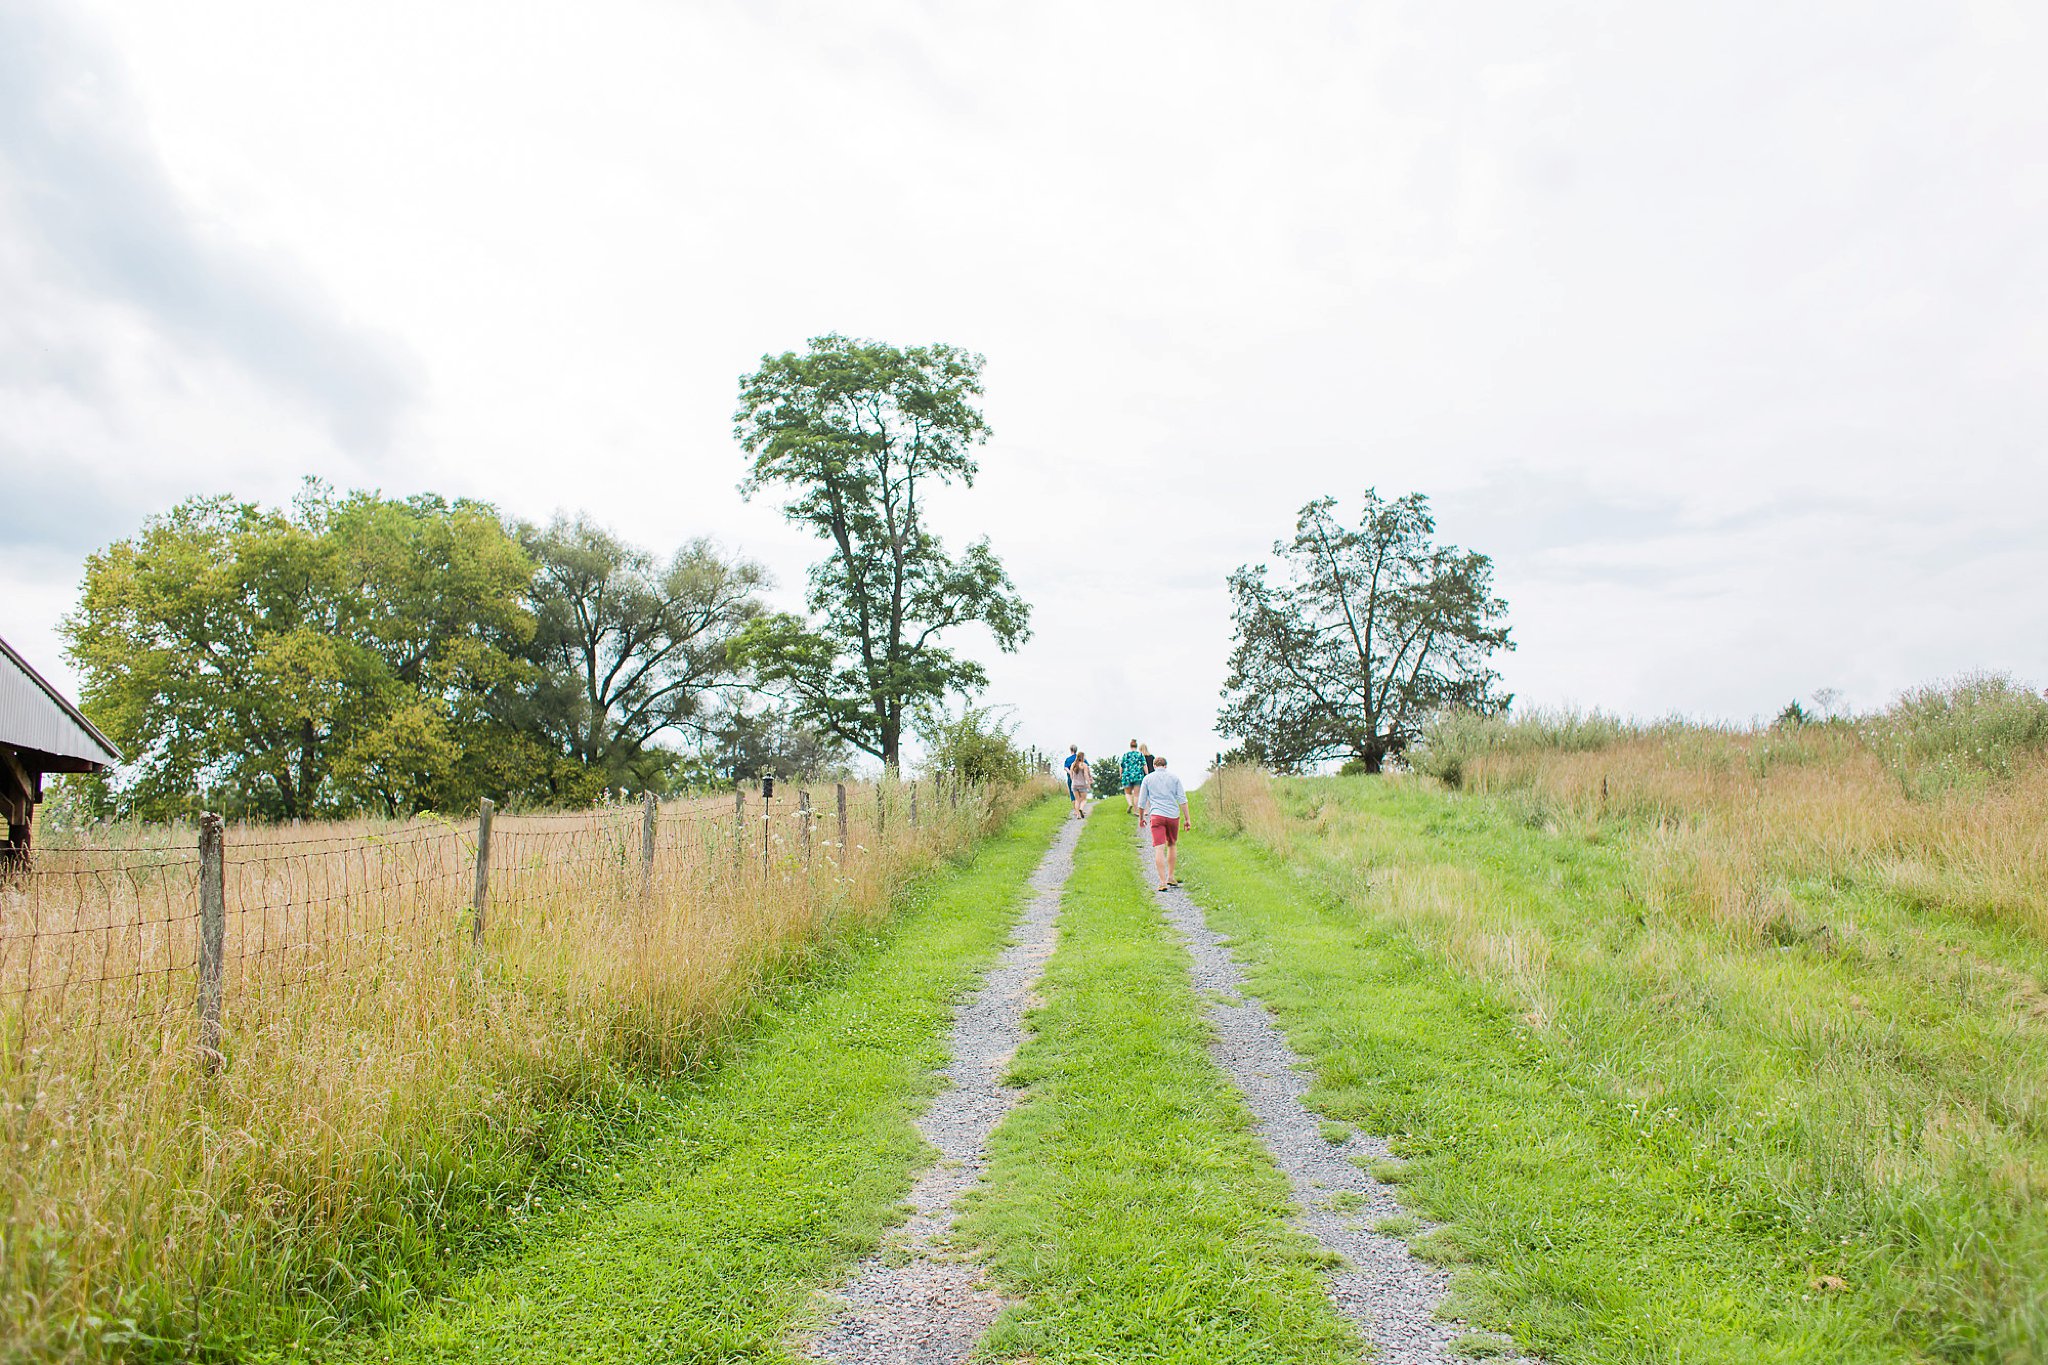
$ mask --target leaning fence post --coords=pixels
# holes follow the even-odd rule
[[[812,835],[811,831],[812,809],[810,794],[807,790],[800,790],[799,821],[801,845],[804,863],[807,873],[811,864],[812,846]]]
[[[222,816],[208,811],[201,815],[199,841],[199,885],[200,935],[198,969],[199,1046],[203,1067],[209,1074],[219,1070],[223,1060],[220,1049],[222,1038],[221,1012],[223,988],[225,912]]]
[[[842,782],[836,784],[838,862],[841,867],[845,865],[847,854],[848,830],[848,811],[846,785]]]
[[[655,793],[650,790],[644,794],[641,856],[642,872],[642,889],[643,895],[651,884],[655,857],[658,804]]]
[[[485,933],[489,890],[490,844],[494,802],[488,798],[482,798],[479,804],[476,860],[473,899],[473,937],[476,942],[481,943]]]

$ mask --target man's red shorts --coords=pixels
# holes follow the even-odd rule
[[[1154,814],[1150,817],[1153,845],[1177,845],[1180,822],[1179,817],[1166,817]]]

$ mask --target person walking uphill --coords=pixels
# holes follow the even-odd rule
[[[1073,803],[1073,810],[1076,818],[1086,818],[1086,805],[1092,795],[1092,774],[1084,752],[1077,750],[1069,769],[1069,780]]]
[[[1130,814],[1139,815],[1138,791],[1146,774],[1146,760],[1135,738],[1119,760],[1120,769],[1119,774]]]
[[[1140,808],[1149,819],[1154,847],[1154,860],[1161,891],[1180,884],[1177,872],[1177,839],[1183,828],[1191,829],[1191,819],[1185,788],[1177,776],[1168,771],[1165,757],[1153,757],[1153,771],[1142,780],[1139,799]]]

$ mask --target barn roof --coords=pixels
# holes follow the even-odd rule
[[[75,706],[40,675],[4,638],[0,638],[0,744],[68,761],[63,768],[45,765],[45,771],[96,769],[121,762],[121,753]]]

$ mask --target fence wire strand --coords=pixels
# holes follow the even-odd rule
[[[479,821],[430,818],[387,828],[232,827],[225,832],[220,870],[225,917],[220,933],[223,1010],[228,1028],[292,1007],[297,990],[398,971],[450,969],[473,944]],[[0,878],[0,1049],[16,1054],[51,1034],[130,1036],[137,1021],[188,1021],[195,1007],[203,953],[201,866],[194,829],[176,826],[151,830],[134,844],[59,845],[38,850],[28,868]],[[642,805],[610,804],[580,812],[496,812],[490,836],[488,924],[546,928],[594,891],[629,904],[653,889],[805,875],[822,864],[836,871],[888,839],[912,833],[910,786],[891,783],[849,795],[846,844],[840,844],[836,792],[804,788],[672,802],[659,806],[650,850]],[[922,795],[926,824],[942,815],[942,789],[927,786]]]

